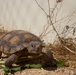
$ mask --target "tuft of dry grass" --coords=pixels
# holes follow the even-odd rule
[[[7,32],[8,31],[0,28],[0,36],[1,36]]]
[[[74,54],[69,51],[63,47],[61,43],[57,40],[54,44],[49,44],[48,47],[51,48],[51,49],[53,52],[55,58],[60,61],[65,61],[65,66],[72,67],[76,68],[76,54]],[[76,43],[74,39],[69,37],[67,38],[62,38],[65,45],[67,47],[72,50],[76,53]]]

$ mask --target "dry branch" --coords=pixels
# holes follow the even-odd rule
[[[53,18],[56,7],[57,9],[58,3],[56,3],[55,7],[53,9],[51,13],[50,10],[50,4],[49,0],[47,0],[48,4],[49,13],[47,14],[45,10],[41,7],[37,1],[37,0],[34,1],[38,4],[37,5],[42,9],[40,10],[44,10],[42,11],[46,14],[47,18],[47,21],[51,22],[49,23],[51,27],[52,25],[53,29],[56,33],[60,42],[64,48],[71,52],[75,54],[75,52],[64,45],[63,41],[59,35],[54,25],[56,23],[59,21],[60,21],[64,20],[64,22],[66,18],[67,19],[73,15],[76,11],[76,10],[74,11],[70,14],[65,17],[64,17],[57,21],[55,20],[54,24],[53,22]],[[57,2],[63,2],[62,1],[62,0],[57,0]],[[59,11],[56,13],[56,16],[57,16]],[[54,18],[56,19],[56,17]],[[59,8],[59,10],[60,10],[60,9]],[[68,20],[68,22],[69,22],[69,21]]]

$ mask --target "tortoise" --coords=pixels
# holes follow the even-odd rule
[[[46,48],[43,48],[43,41],[37,36],[27,31],[21,30],[15,30],[7,32],[5,34],[0,37],[0,58],[3,52],[6,56],[7,55],[8,58],[6,59],[5,64],[6,67],[11,67],[13,63],[19,62],[18,61],[18,59],[23,56],[30,55],[38,54],[42,53],[46,54],[50,59],[50,57],[53,58],[52,55],[51,51],[50,53]]]

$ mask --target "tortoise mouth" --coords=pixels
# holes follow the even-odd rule
[[[28,50],[28,52],[34,54],[38,54],[42,52],[39,50]]]
[[[42,52],[38,52],[34,50],[30,51],[29,52],[29,53],[36,54],[38,54]]]

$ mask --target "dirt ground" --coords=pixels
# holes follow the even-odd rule
[[[26,69],[22,71],[18,71],[14,73],[16,74],[12,74],[10,73],[7,75],[76,75],[76,69],[72,68],[71,68],[63,67],[65,68],[61,68],[53,69],[55,68],[50,68],[42,69],[44,68],[38,69]],[[0,75],[4,75],[4,72],[1,68],[0,71]]]

